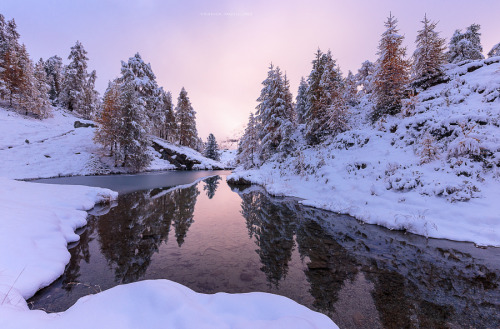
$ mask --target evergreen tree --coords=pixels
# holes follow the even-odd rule
[[[207,139],[207,141],[204,154],[205,157],[218,161],[220,160],[219,148],[216,140],[214,134],[210,133]]]
[[[175,111],[177,123],[178,133],[178,138],[179,144],[183,146],[187,146],[193,148],[197,148],[198,142],[198,136],[196,126],[196,113],[192,107],[186,91],[184,87],[183,87],[179,95]]]
[[[366,95],[371,94],[373,89],[373,78],[375,70],[375,66],[372,62],[368,61],[363,62],[361,67],[358,71],[355,78],[357,82],[357,86],[360,87],[360,95]]]
[[[177,127],[175,115],[174,108],[172,101],[172,96],[170,92],[165,92],[161,87],[161,104],[162,116],[161,123],[162,121],[162,126],[160,130],[160,135],[159,137],[164,139],[169,142],[173,143],[177,141]]]
[[[45,69],[47,76],[47,82],[49,86],[49,97],[53,105],[56,105],[58,102],[59,96],[61,92],[63,80],[63,67],[62,58],[56,55],[46,60],[45,65]]]
[[[345,85],[343,97],[345,101],[348,105],[353,106],[357,105],[359,102],[359,97],[358,93],[356,77],[354,75],[351,71],[348,71],[348,74],[345,80],[344,87]]]
[[[293,107],[287,81],[283,76],[279,67],[274,67],[271,63],[268,73],[268,77],[262,83],[264,86],[258,99],[257,114],[256,118],[260,143],[260,148],[259,155],[261,160],[265,161],[278,151],[286,151],[290,146],[290,140],[291,130],[295,116],[293,112]]]
[[[83,107],[85,95],[85,89],[87,82],[88,75],[87,68],[87,52],[78,40],[75,45],[71,49],[68,59],[72,62],[64,69],[64,80],[62,89],[60,93],[60,100],[63,106],[69,110],[83,115],[84,108]]]
[[[300,82],[296,99],[296,105],[295,109],[297,117],[297,123],[302,125],[305,121],[305,117],[307,101],[307,93],[308,85],[304,77],[302,77]]]
[[[499,43],[494,46],[493,47],[488,54],[488,57],[491,57],[500,56],[500,43]]]
[[[483,51],[480,39],[481,34],[479,32],[481,26],[477,24],[473,24],[466,29],[465,33],[461,33],[461,30],[456,30],[450,41],[449,46],[449,50],[447,54],[449,63],[458,63],[465,60],[476,60],[485,59],[481,52]]]
[[[239,166],[241,164],[246,169],[253,168],[259,163],[258,156],[259,145],[259,141],[256,123],[253,113],[250,113],[249,120],[243,136],[242,137],[239,144],[238,153],[236,158],[236,162]]]
[[[444,52],[445,48],[445,39],[439,37],[439,33],[435,31],[437,23],[429,21],[425,14],[423,22],[423,28],[419,30],[416,39],[416,49],[413,54],[413,63],[411,72],[413,81],[417,82],[438,76],[442,74],[442,66],[445,62],[445,56]]]
[[[136,89],[133,81],[125,80],[121,87],[120,94],[120,101],[122,122],[120,126],[119,142],[121,151],[123,155],[123,165],[131,168],[137,171],[147,166],[151,160],[148,150],[149,143],[147,127],[147,119],[145,103]]]
[[[51,107],[49,97],[49,87],[47,83],[47,77],[45,69],[45,64],[42,58],[35,64],[34,70],[34,94],[35,102],[34,106],[38,115],[42,118],[46,118],[50,115]]]
[[[0,80],[2,80],[4,85],[2,88],[2,93],[0,96],[3,98],[8,97],[11,106],[13,106],[14,99],[20,92],[22,86],[23,74],[20,64],[20,56],[21,46],[19,43],[19,39],[20,35],[17,31],[17,27],[14,18],[5,24],[4,33],[3,50],[2,48],[3,54]]]
[[[95,89],[95,82],[97,77],[95,69],[89,75],[87,80],[84,86],[82,104],[81,103],[80,113],[84,118],[89,119],[94,118],[97,114],[99,110],[100,106],[100,102],[99,93]]]
[[[6,27],[6,23],[5,18],[1,13],[0,15],[0,98],[2,98],[7,94],[7,90],[5,82],[3,79],[3,72],[5,71],[4,64],[4,56],[7,49],[7,42],[5,29]]]
[[[307,107],[305,119],[306,129],[306,137],[310,144],[316,144],[322,141],[328,135],[332,133],[329,123],[330,119],[331,107],[341,105],[341,100],[344,86],[341,73],[329,50],[325,55],[318,49],[315,60],[313,62],[313,68],[308,79],[309,87],[307,94]]]
[[[161,128],[161,116],[162,104],[161,91],[156,81],[156,77],[153,72],[150,64],[146,64],[138,52],[134,56],[129,58],[128,62],[122,62],[122,76],[126,77],[129,81],[134,80],[134,88],[145,103],[145,112],[147,116],[147,123],[149,132],[158,135]]]
[[[408,76],[409,62],[405,59],[406,53],[406,48],[402,47],[404,37],[398,33],[397,24],[397,19],[391,14],[385,24],[387,30],[383,33],[378,49],[379,58],[376,64],[376,69],[374,77],[374,82],[373,97],[375,101],[375,106],[371,115],[372,122],[376,120],[385,114],[395,114],[399,112],[402,106],[401,101],[404,95],[408,82]]]

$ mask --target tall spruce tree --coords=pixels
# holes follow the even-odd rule
[[[345,101],[348,105],[353,106],[357,105],[359,102],[359,98],[357,86],[357,81],[355,75],[350,71],[348,71],[348,74],[345,80],[344,85],[344,90],[343,97]]]
[[[7,90],[5,82],[3,79],[3,72],[5,71],[4,64],[4,57],[7,47],[7,42],[5,29],[6,25],[5,17],[1,14],[0,15],[0,98],[2,98],[7,94]]]
[[[172,96],[170,92],[165,92],[161,87],[161,100],[162,100],[161,104],[162,117],[161,121],[162,125],[160,131],[160,135],[159,137],[164,139],[174,144],[177,140],[177,127],[175,115],[174,108],[172,101]]]
[[[210,133],[207,139],[207,142],[205,147],[204,156],[210,159],[212,159],[218,161],[220,160],[220,156],[219,149],[215,136],[211,133]]]
[[[385,24],[387,29],[382,35],[378,48],[378,53],[379,57],[376,64],[376,68],[374,76],[374,82],[373,97],[375,101],[375,105],[371,115],[372,121],[375,121],[385,114],[389,114],[393,115],[399,112],[402,106],[401,101],[404,96],[409,80],[409,63],[406,57],[406,48],[402,46],[404,38],[399,32],[397,28],[397,19],[391,14],[388,18]]]
[[[480,25],[476,24],[470,25],[463,34],[460,30],[456,30],[451,39],[449,45],[449,50],[447,54],[449,63],[458,63],[467,60],[476,60],[485,59],[481,52],[483,51],[480,39],[481,34],[479,33]]]
[[[318,144],[327,136],[332,134],[330,127],[330,115],[332,106],[338,106],[342,104],[341,100],[343,92],[343,80],[341,72],[332,56],[329,50],[325,55],[318,49],[315,60],[313,60],[313,68],[308,78],[309,88],[307,92],[307,102],[305,119],[306,129],[306,138],[310,144]]]
[[[1,93],[2,98],[8,97],[10,106],[14,106],[15,99],[21,92],[22,86],[24,79],[23,74],[24,74],[20,65],[21,61],[21,46],[19,43],[19,39],[20,35],[17,31],[17,27],[14,18],[6,23],[4,29],[3,54],[0,80],[3,80],[2,95]]]
[[[421,22],[423,23],[423,28],[419,30],[416,39],[416,49],[413,54],[413,63],[411,73],[413,82],[417,84],[421,84],[423,80],[428,80],[436,77],[442,74],[442,66],[445,62],[445,39],[439,37],[439,33],[435,31],[437,23],[429,21],[426,14]]]
[[[259,144],[259,139],[257,129],[256,121],[253,113],[250,113],[249,120],[247,126],[243,135],[239,143],[238,151],[237,153],[236,162],[238,165],[242,165],[245,169],[249,169],[254,167],[259,164],[258,153],[260,147]]]
[[[45,69],[47,76],[47,82],[49,86],[49,97],[53,105],[57,104],[62,89],[63,77],[63,65],[62,58],[56,55],[46,60],[45,65]]]
[[[301,81],[300,82],[296,99],[296,104],[295,109],[297,117],[297,122],[298,124],[302,124],[305,122],[305,118],[307,102],[307,93],[308,85],[304,77],[301,77]]]
[[[48,117],[51,113],[51,107],[49,97],[49,88],[47,82],[47,77],[45,69],[45,62],[41,58],[36,64],[34,68],[34,85],[33,94],[35,103],[34,106],[36,113],[42,118]]]
[[[196,113],[191,105],[187,92],[183,86],[178,98],[177,105],[175,110],[175,114],[177,122],[178,134],[178,138],[179,144],[183,146],[187,146],[193,148],[197,148],[199,143],[198,139],[199,139],[196,126]]]
[[[99,93],[95,89],[95,82],[97,78],[96,71],[94,70],[89,74],[84,86],[82,104],[81,102],[80,113],[84,118],[88,119],[95,118],[100,108],[100,100]]]
[[[87,52],[84,48],[81,42],[77,41],[71,49],[69,57],[70,63],[64,68],[64,80],[62,89],[60,93],[60,100],[63,106],[69,110],[77,113],[82,114],[85,94],[85,89],[87,82],[88,75],[87,68],[88,67],[87,62],[88,61]]]

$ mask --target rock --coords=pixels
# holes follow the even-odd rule
[[[95,124],[91,123],[83,123],[79,121],[75,121],[74,124],[74,128],[78,128],[82,127],[86,128],[89,127],[96,128],[97,126]]]
[[[227,179],[227,183],[229,184],[236,185],[252,185],[252,183],[248,180],[244,178],[240,177],[236,178],[232,177],[230,177]]]

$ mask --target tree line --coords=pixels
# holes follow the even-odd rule
[[[430,21],[425,15],[416,38],[416,48],[410,59],[406,55],[406,49],[403,45],[404,37],[397,28],[397,19],[391,14],[385,22],[385,28],[378,45],[378,58],[375,62],[365,61],[355,75],[350,70],[345,78],[329,50],[325,53],[318,49],[312,62],[312,69],[307,79],[301,79],[296,98],[294,103],[290,91],[289,80],[279,67],[270,65],[267,77],[262,83],[263,87],[261,91],[255,113],[251,113],[244,133],[239,143],[236,162],[247,169],[260,166],[275,154],[287,155],[303,137],[306,144],[317,145],[329,138],[349,129],[350,108],[358,104],[365,95],[372,105],[368,110],[367,117],[374,123],[388,115],[395,115],[403,110],[407,116],[411,114],[410,108],[415,101],[414,96],[417,91],[441,82],[444,74],[444,63],[461,64],[470,61],[484,59],[478,24],[473,24],[464,31],[456,30],[449,42],[446,52],[446,41],[436,30],[437,23]],[[500,56],[500,43],[492,48],[488,56]]]
[[[95,89],[96,71],[88,71],[88,54],[81,42],[77,41],[70,51],[68,65],[64,65],[61,57],[56,55],[45,60],[41,59],[35,63],[31,60],[25,45],[20,43],[20,36],[14,19],[6,21],[4,16],[0,13],[0,99],[8,102],[9,106],[25,114],[41,119],[50,117],[53,107],[59,107],[67,110],[84,119],[94,120],[99,123],[94,140],[108,149],[116,165],[127,166],[139,171],[151,162],[149,147],[153,135],[177,144],[205,152],[211,158],[218,159],[218,146],[212,133],[207,142],[208,148],[198,136],[196,125],[196,115],[185,88],[181,90],[175,107],[171,94],[158,85],[150,64],[146,64],[138,53],[121,64],[120,76],[109,83],[102,99]]]

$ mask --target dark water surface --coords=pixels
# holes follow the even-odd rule
[[[286,296],[304,305],[328,315],[342,328],[500,328],[500,248],[479,249],[470,244],[422,237],[389,230],[376,226],[362,224],[350,217],[302,206],[295,199],[271,197],[256,187],[232,191],[222,176],[216,176],[184,188],[172,189],[170,184],[151,186],[148,178],[144,188],[134,177],[135,192],[120,195],[117,206],[94,210],[86,227],[80,230],[81,241],[69,247],[72,257],[63,276],[29,300],[33,308],[54,312],[66,310],[79,298],[124,283],[147,279],[170,279],[201,293],[264,291]],[[158,173],[155,182],[163,182]],[[120,182],[125,187],[131,182]]]

